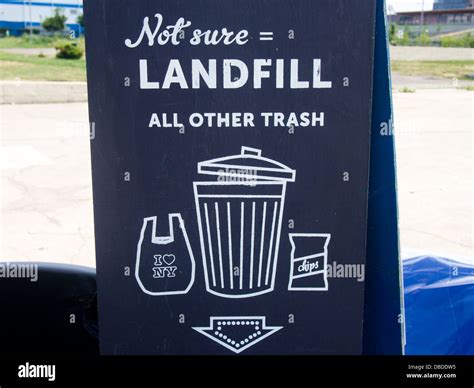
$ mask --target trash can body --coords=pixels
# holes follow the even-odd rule
[[[254,150],[244,146],[240,155],[200,163],[198,172],[218,176],[216,181],[194,182],[194,190],[206,286],[207,291],[218,296],[230,298],[245,298],[271,292],[274,288],[287,182],[294,180],[295,172],[280,164],[275,167],[263,167],[267,164],[275,162],[261,157],[260,150]]]

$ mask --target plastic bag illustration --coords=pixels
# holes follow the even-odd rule
[[[186,231],[183,219],[179,213],[169,214],[169,236],[156,236],[157,217],[144,218],[137,249],[135,275],[137,282],[144,293],[156,296],[186,294],[193,285],[195,277],[195,261]]]

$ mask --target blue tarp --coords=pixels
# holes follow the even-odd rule
[[[405,351],[407,355],[474,355],[474,266],[452,260],[439,257],[422,256],[409,259],[403,261],[406,329],[406,346]]]

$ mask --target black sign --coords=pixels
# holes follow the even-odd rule
[[[101,349],[106,354],[361,354],[365,262],[366,224],[375,2],[348,0],[231,0],[225,1],[99,0],[86,2],[87,49]]]

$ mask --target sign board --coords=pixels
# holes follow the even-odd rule
[[[370,130],[371,120],[375,1],[331,0],[258,0],[198,1],[97,0],[85,2],[88,73],[101,353],[106,354],[362,354],[362,347]]]

